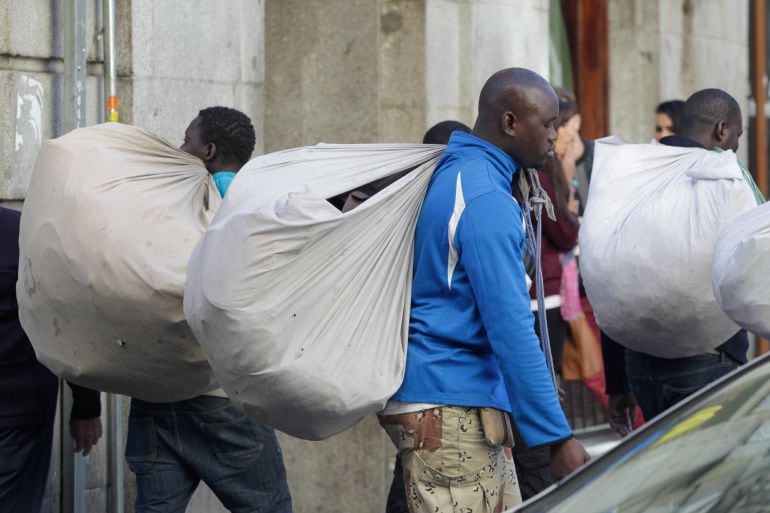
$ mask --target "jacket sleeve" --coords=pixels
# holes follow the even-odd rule
[[[541,185],[548,195],[552,200],[556,220],[554,222],[545,215],[542,216],[543,231],[543,235],[553,247],[560,251],[565,252],[572,250],[577,245],[579,228],[578,224],[571,221],[564,212],[559,209],[558,203],[555,199],[555,192],[553,184],[547,174],[542,171],[538,173]]]
[[[73,399],[71,418],[80,420],[100,417],[101,411],[100,392],[82,387],[68,382],[68,384],[72,391]]]
[[[558,442],[571,437],[572,433],[561,408],[534,328],[534,318],[530,308],[530,299],[525,280],[523,257],[524,234],[521,210],[512,197],[501,192],[490,192],[473,199],[466,207],[459,221],[455,239],[458,255],[467,273],[490,344],[503,376],[513,418],[527,446],[531,447]]]

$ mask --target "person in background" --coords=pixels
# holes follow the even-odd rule
[[[556,154],[568,183],[571,187],[573,196],[578,208],[577,216],[582,216],[587,202],[593,162],[594,144],[593,140],[581,137],[580,132],[582,124],[582,117],[578,110],[576,99],[572,92],[562,87],[554,87],[555,91],[559,100],[561,123],[557,131]]]
[[[538,173],[541,185],[552,200],[556,220],[544,217],[542,221],[542,240],[541,259],[547,324],[554,367],[558,370],[560,364],[564,341],[567,334],[567,325],[561,314],[562,298],[560,293],[562,280],[563,257],[570,254],[578,242],[578,206],[574,191],[570,186],[568,171],[574,174],[576,159],[576,148],[583,148],[574,142],[580,140],[576,132],[567,126],[576,115],[574,110],[560,109],[555,150],[556,156],[549,159]],[[538,312],[534,286],[530,290],[532,312]],[[538,323],[535,321],[535,330],[540,336]]]
[[[655,132],[654,139],[659,142],[661,138],[677,134],[681,128],[683,111],[685,106],[685,102],[681,100],[671,100],[660,103],[655,110],[656,115],[655,120]]]
[[[354,190],[346,192],[331,198],[327,201],[344,213],[353,209],[360,205],[372,196],[385,188],[407,174],[410,170],[406,170],[374,181],[360,186]],[[457,131],[467,132],[471,129],[466,125],[457,121],[447,120],[438,123],[430,128],[424,135],[422,144],[446,144],[452,132]]]
[[[423,137],[422,144],[437,144],[444,145],[448,144],[450,138],[453,132],[471,133],[471,129],[469,126],[461,122],[453,120],[446,120],[435,124],[426,131]]]
[[[36,513],[40,511],[48,477],[51,457],[54,422],[58,399],[59,379],[37,360],[34,350],[19,321],[16,287],[18,277],[20,213],[0,206],[0,513]],[[69,418],[70,433],[74,441],[74,450],[87,456],[102,435],[100,393],[69,383],[72,392],[73,402]]]
[[[175,513],[184,511],[200,481],[204,481],[228,510],[235,512],[291,513],[292,507],[281,450],[273,429],[257,423],[245,416],[227,397],[221,388],[191,399],[168,403],[152,403],[132,398],[126,447],[126,457],[129,467],[136,477],[137,490],[136,509],[137,513]],[[248,116],[234,109],[223,107],[212,107],[201,110],[187,128],[181,149],[199,158],[212,175],[220,194],[224,197],[234,176],[249,159],[255,146],[255,131]]]
[[[711,352],[683,358],[666,359],[627,349],[603,333],[601,340],[606,380],[606,391],[609,396],[610,425],[622,436],[630,432],[632,411],[638,401],[646,420],[651,419],[705,386],[747,362],[748,339],[746,331],[741,329]],[[737,151],[742,130],[742,115],[737,101],[727,93],[718,89],[705,89],[695,93],[687,100],[682,115],[681,126],[678,135],[669,135],[660,139],[660,144],[709,150],[716,148]]]

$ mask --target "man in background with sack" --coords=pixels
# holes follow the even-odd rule
[[[479,101],[479,113],[472,134],[454,133],[434,173],[419,216],[415,238],[414,273],[407,362],[404,382],[380,416],[380,421],[398,449],[403,462],[407,499],[413,512],[447,512],[469,509],[475,513],[500,511],[521,502],[510,450],[512,435],[507,413],[511,413],[522,438],[528,446],[550,445],[552,471],[560,478],[588,461],[588,455],[573,435],[562,411],[534,328],[523,264],[524,235],[522,210],[511,195],[511,186],[520,169],[541,165],[553,150],[559,101],[547,81],[529,69],[509,68],[496,73],[484,84]]]
[[[137,482],[136,511],[140,513],[160,513],[184,511],[199,482],[203,480],[229,511],[250,511],[266,513],[291,513],[292,507],[281,450],[273,429],[256,423],[237,409],[221,388],[191,399],[169,403],[153,403],[132,399],[125,456]],[[187,129],[181,149],[201,159],[212,176],[223,198],[234,176],[249,159],[255,146],[255,133],[250,118],[239,111],[224,107],[202,109]]]
[[[646,420],[651,419],[695,392],[747,362],[748,338],[745,330],[740,330],[711,352],[683,358],[662,358],[626,348],[602,332],[602,350],[604,361],[606,381],[606,392],[609,396],[609,418],[611,426],[623,436],[631,431],[632,414],[637,400]],[[661,144],[670,146],[737,151],[742,130],[742,115],[737,101],[727,93],[718,89],[705,89],[692,94],[684,106],[680,133],[660,138]]]
[[[35,513],[40,511],[48,477],[51,457],[54,422],[57,405],[59,379],[36,359],[34,350],[19,321],[16,287],[18,277],[20,212],[0,207],[0,512],[22,512]],[[74,450],[87,456],[102,435],[100,393],[70,383],[73,399],[69,422],[71,435],[75,443]]]

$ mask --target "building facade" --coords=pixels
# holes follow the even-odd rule
[[[121,121],[146,128],[179,145],[186,127],[202,107],[225,104],[244,111],[253,119],[257,134],[256,154],[320,142],[419,142],[428,126],[447,118],[473,124],[478,94],[487,76],[501,68],[520,65],[549,76],[549,15],[554,7],[550,0],[139,0],[119,0],[117,4],[117,55],[119,110]],[[745,111],[749,94],[749,8],[747,0],[606,0],[609,62],[609,130],[637,143],[652,138],[656,103],[685,96],[702,87],[722,87],[738,99]],[[45,140],[64,133],[64,8],[74,1],[8,0],[0,4],[0,203],[21,209],[37,151]],[[393,448],[374,418],[367,418],[350,430],[323,442],[309,442],[281,436],[296,512],[382,511],[392,475]],[[102,0],[86,0],[86,125],[104,120],[102,25]],[[107,436],[86,465],[86,511],[109,511],[110,482],[107,470]],[[54,456],[46,511],[61,511],[60,458]],[[196,494],[188,512],[225,511],[204,486]],[[126,511],[133,511],[132,475],[125,470]],[[58,435],[54,451],[62,451]]]

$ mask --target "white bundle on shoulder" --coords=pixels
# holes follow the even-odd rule
[[[770,337],[770,203],[766,203],[737,217],[723,231],[717,243],[714,253],[712,283],[714,295],[721,308],[732,320],[745,329],[765,337]]]
[[[17,286],[20,319],[40,361],[58,375],[82,386],[158,402],[191,398],[218,386],[203,352],[183,317],[182,298],[188,258],[221,201],[212,179],[199,160],[171,146],[168,142],[140,128],[114,123],[79,129],[44,144],[37,160],[21,218],[19,280]]]
[[[270,154],[252,160],[238,173],[217,215],[191,257],[185,293],[185,313],[226,393],[252,418],[299,438],[322,439],[348,428],[364,416],[381,410],[403,380],[411,289],[413,238],[417,216],[441,147],[420,145],[320,145]],[[326,199],[406,170],[414,170],[355,208],[343,214]]]
[[[712,350],[738,331],[739,327],[722,312],[711,291],[711,263],[717,238],[725,226],[738,215],[757,205],[750,185],[745,180],[734,153],[729,151],[720,153],[703,149],[644,144],[628,144],[614,136],[596,142],[590,197],[580,230],[581,271],[588,296],[600,326],[611,338],[631,349],[664,358],[686,357]]]

